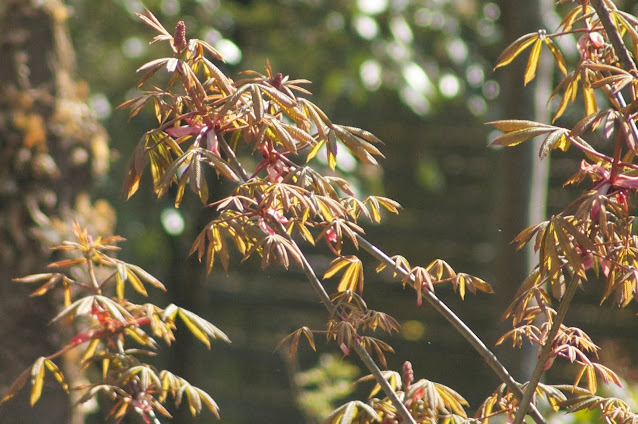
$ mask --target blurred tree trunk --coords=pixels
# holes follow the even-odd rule
[[[499,253],[498,280],[501,284],[500,291],[504,293],[508,302],[512,300],[514,294],[535,263],[535,253],[530,249],[525,254],[515,251],[510,242],[522,230],[545,219],[549,169],[549,157],[540,162],[537,154],[542,140],[536,140],[532,143],[525,143],[514,149],[506,149],[501,153],[499,207],[500,215],[497,220],[500,224],[498,246]],[[507,115],[498,119],[527,119],[542,122],[549,122],[549,108],[546,102],[551,92],[552,63],[544,51],[537,70],[537,77],[527,87],[523,87],[523,74],[527,62],[525,53],[501,73],[503,110],[507,111]],[[553,14],[552,0],[537,0],[525,2],[501,1],[505,44],[510,43],[524,34],[546,28],[547,14]],[[529,376],[535,363],[530,356],[535,354],[529,347],[522,350],[520,358],[512,366],[515,376],[524,380]]]
[[[53,304],[60,304],[60,300],[51,297],[29,298],[28,293],[36,287],[24,287],[11,283],[11,278],[41,272],[52,255],[49,247],[69,237],[71,221],[79,216],[81,222],[100,232],[111,231],[113,218],[110,207],[104,202],[92,206],[86,193],[94,178],[107,172],[109,158],[106,135],[86,105],[86,85],[72,81],[74,55],[66,29],[68,11],[60,0],[31,1],[19,0],[3,0],[0,4],[0,149],[0,280],[0,397],[4,396],[11,382],[38,357],[55,352],[66,341],[66,336],[46,325],[55,313]],[[33,424],[45,422],[77,424],[83,422],[83,412],[79,409],[71,415],[69,398],[51,378],[45,384],[45,394],[33,409],[28,405],[29,386],[20,395],[0,406],[1,423]],[[68,357],[62,366],[71,383],[76,383]]]

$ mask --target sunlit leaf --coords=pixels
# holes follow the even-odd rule
[[[540,59],[541,48],[543,43],[541,39],[537,39],[532,47],[528,61],[527,67],[526,67],[524,75],[524,85],[526,85],[534,79],[536,72],[537,67]]]
[[[25,369],[11,385],[8,390],[6,395],[0,400],[0,405],[1,405],[8,400],[14,397],[26,384],[31,374],[32,367],[27,367],[29,368]]]
[[[554,128],[540,127],[532,127],[510,132],[499,136],[492,141],[491,145],[494,146],[508,147],[515,146],[521,143],[540,135],[546,134],[552,131]]]
[[[309,328],[304,326],[290,334],[280,341],[276,348],[278,349],[287,342],[290,342],[290,345],[288,357],[291,359],[296,355],[298,348],[299,342],[301,335],[305,335],[304,336],[313,350],[316,351],[316,348],[312,332]]]
[[[499,56],[497,59],[497,62],[494,69],[510,64],[514,59],[528,47],[538,40],[538,33],[531,33],[522,36],[509,45]]]
[[[566,64],[563,56],[559,49],[558,49],[550,37],[545,37],[543,41],[544,41],[547,46],[554,57],[559,70],[565,75],[567,75]]]
[[[355,256],[348,256],[346,257],[339,257],[332,261],[331,266],[324,274],[323,279],[328,279],[344,268],[346,268],[339,283],[337,290],[341,292],[349,290],[354,291],[358,288],[361,293],[363,286],[363,267],[361,261]]]
[[[499,130],[507,133],[525,129],[534,128],[540,128],[557,129],[557,127],[553,127],[549,125],[534,121],[524,120],[512,119],[510,120],[503,120],[487,122],[486,124],[494,126],[495,128]]]
[[[101,341],[99,338],[96,338],[91,340],[89,344],[85,350],[81,358],[80,363],[84,363],[88,360],[93,357]]]
[[[160,281],[140,267],[136,265],[130,264],[125,265],[129,270],[134,272],[139,278],[155,287],[160,289],[166,291],[165,287]]]
[[[230,341],[224,333],[208,321],[189,311],[172,304],[165,308],[163,316],[165,320],[174,320],[177,315],[181,318],[183,322],[192,334],[206,345],[210,350],[210,342],[209,337],[216,339],[220,339],[229,343]]]
[[[331,413],[323,422],[323,424],[351,424],[359,421],[354,421],[357,416],[362,413],[367,415],[372,419],[376,421],[380,420],[380,418],[375,410],[371,407],[360,401],[351,401],[341,406]]]
[[[41,395],[43,386],[45,373],[44,362],[46,358],[41,357],[36,360],[31,369],[31,381],[32,387],[30,397],[30,405],[33,406],[39,399]]]
[[[588,84],[583,86],[584,101],[585,107],[585,113],[588,115],[595,113],[597,110],[597,104],[594,90]]]
[[[141,281],[134,272],[133,272],[129,269],[127,269],[127,278],[132,287],[139,293],[145,296],[149,296],[144,286]]]

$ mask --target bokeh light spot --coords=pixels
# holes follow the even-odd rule
[[[461,87],[459,79],[453,74],[444,74],[439,81],[439,90],[442,96],[448,98],[453,98],[457,96],[459,92]]]
[[[160,217],[162,225],[164,229],[169,235],[176,236],[180,235],[184,230],[185,226],[185,222],[183,217],[181,213],[177,210],[172,208],[165,208],[161,213]]]
[[[425,326],[422,322],[414,320],[408,320],[403,323],[401,327],[401,334],[405,340],[416,341],[420,340],[424,337],[425,333]]]
[[[367,40],[370,40],[376,37],[379,31],[377,23],[374,19],[368,16],[362,15],[356,15],[353,20],[353,26],[357,33],[363,38]]]
[[[363,13],[370,15],[376,15],[382,13],[387,10],[388,6],[388,0],[357,0],[357,5],[359,10]]]

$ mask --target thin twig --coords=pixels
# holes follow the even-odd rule
[[[100,285],[97,280],[94,269],[93,260],[92,262],[93,249],[91,249],[85,256],[87,260],[88,270],[89,276],[94,290],[98,295],[101,294],[101,290]]]
[[[454,326],[454,327],[472,346],[481,356],[484,360],[514,395],[519,400],[523,398],[524,394],[518,384],[498,359],[481,340],[463,321],[429,290],[423,290],[423,296],[430,305]],[[401,267],[395,268],[396,265],[389,256],[361,236],[357,235],[357,240],[360,246],[379,261],[404,276],[408,276],[410,272]],[[546,422],[533,404],[530,408],[530,415],[537,424]]]
[[[545,369],[545,364],[552,350],[554,341],[563,322],[572,299],[580,282],[580,278],[575,273],[563,296],[558,310],[544,344],[539,354],[539,358],[531,378],[525,390],[523,399],[520,401],[519,408],[515,417],[514,424],[521,424],[529,407],[532,407],[531,401]]]
[[[406,423],[416,424],[416,422],[405,406],[398,397],[396,393],[392,388],[389,383],[383,376],[381,371],[373,359],[370,355],[357,340],[354,340],[354,349],[362,361],[375,378],[378,383],[397,409],[398,412]],[[331,316],[335,316],[336,307],[335,307],[326,291],[303,254],[301,254],[302,266],[304,273],[315,291],[318,295]],[[295,243],[289,235],[288,240]]]

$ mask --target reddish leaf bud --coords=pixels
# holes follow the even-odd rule
[[[173,42],[175,47],[177,51],[181,51],[187,47],[186,30],[184,21],[179,21],[176,25]]]
[[[407,391],[414,380],[414,375],[412,367],[411,362],[407,361],[405,361],[402,368],[402,375],[403,387],[404,391]]]
[[[277,73],[271,80],[271,85],[277,89],[279,90],[281,87],[282,82],[283,80],[283,76],[281,73]]]

